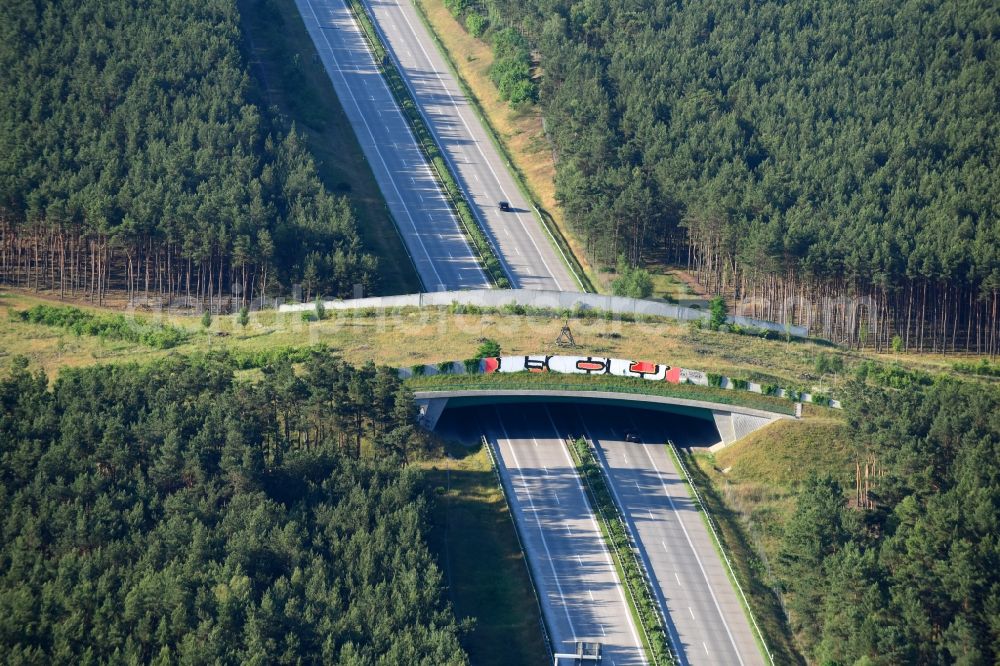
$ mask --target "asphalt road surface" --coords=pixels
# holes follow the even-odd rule
[[[517,186],[502,157],[495,147],[427,30],[409,0],[363,0],[394,57],[404,78],[476,215],[497,248],[514,288],[578,291],[580,287],[570,273],[561,255]],[[500,212],[498,201],[510,202],[511,212]]]
[[[683,445],[687,423],[697,421],[636,411],[575,407],[575,413],[566,414],[567,427],[580,426],[597,449],[603,465],[609,471],[615,496],[638,543],[662,607],[666,609],[672,641],[677,648],[683,664],[765,664],[764,658],[755,641],[752,627],[742,608],[736,590],[727,576],[725,565],[714,548],[711,535],[693,504],[665,445],[667,437]],[[626,431],[638,434],[641,442],[626,442]]]
[[[297,6],[346,114],[350,121],[416,268],[427,291],[488,288],[491,284],[461,231],[458,220],[452,211],[391,92],[378,70],[363,35],[343,0],[296,0]]]
[[[550,631],[553,649],[557,652],[571,652],[577,639],[603,643],[603,665],[646,664],[645,656],[620,583],[568,451],[544,406],[500,406],[471,412],[499,455],[498,464],[508,490],[508,500],[519,529]]]

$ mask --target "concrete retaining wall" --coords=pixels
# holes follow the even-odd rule
[[[329,301],[323,303],[328,310],[375,309],[448,306],[454,303],[489,308],[498,308],[509,305],[558,310],[574,310],[604,312],[643,316],[656,316],[685,321],[690,320],[709,320],[709,314],[705,311],[657,301],[616,296],[574,292],[520,289],[504,290],[475,290],[452,291]],[[804,338],[808,330],[802,326],[787,326],[773,322],[740,317],[729,317],[729,321],[743,326],[751,326]],[[316,307],[311,303],[281,305],[279,310],[283,312],[308,311]]]

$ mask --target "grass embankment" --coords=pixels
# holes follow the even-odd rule
[[[327,320],[305,323],[299,313],[251,312],[246,329],[239,326],[234,315],[215,317],[207,330],[202,328],[199,316],[137,311],[142,318],[183,328],[192,334],[169,352],[138,343],[75,335],[57,327],[11,320],[10,310],[26,310],[38,304],[68,304],[26,292],[0,292],[0,360],[18,354],[26,355],[33,366],[53,374],[61,367],[125,361],[143,362],[172,352],[185,353],[223,348],[244,352],[266,351],[277,347],[303,347],[322,342],[354,364],[369,360],[397,367],[474,357],[483,337],[498,340],[505,354],[564,354],[595,355],[656,361],[723,375],[794,387],[821,384],[836,396],[836,388],[860,361],[873,358],[872,354],[837,350],[810,342],[787,342],[699,330],[677,321],[608,321],[598,318],[569,321],[579,347],[570,351],[553,344],[565,320],[554,313],[515,316],[497,313],[457,314],[446,308],[384,312],[329,312]],[[905,368],[938,371],[949,369],[956,356],[907,356],[900,358]],[[820,353],[842,355],[847,370],[844,374],[819,377],[815,371],[815,360]],[[73,303],[83,311],[122,315],[122,308],[98,308],[81,303]],[[828,410],[804,405],[806,416],[829,414]]]
[[[688,384],[682,384],[606,375],[576,375],[542,372],[538,373],[524,372],[519,373],[467,374],[440,374],[410,377],[405,383],[414,390],[515,390],[519,389],[542,390],[606,391],[629,394],[642,394],[705,401],[787,414],[794,414],[794,404],[789,400],[738,390],[731,390]]]
[[[305,135],[320,178],[328,190],[347,196],[358,218],[359,228],[365,247],[379,258],[380,294],[417,293],[421,288],[421,283],[347,117],[344,112],[293,0],[237,0],[246,39],[245,46],[262,102],[267,106],[276,105],[288,123]]]
[[[377,65],[430,164],[449,202],[459,221],[459,225],[488,276],[498,287],[509,288],[510,284],[496,250],[490,243],[475,217],[435,141],[405,83],[362,4],[357,0],[348,0],[348,5],[359,25],[374,55]]]
[[[563,212],[555,197],[555,164],[553,150],[545,135],[540,107],[533,105],[514,109],[501,98],[488,73],[494,59],[490,47],[482,41],[470,35],[448,11],[441,0],[415,0],[415,7],[437,41],[464,91],[469,98],[502,152],[509,161],[519,183],[540,210],[543,219],[570,261],[576,264],[573,268],[587,280],[586,288],[606,293],[607,285],[587,259],[582,245],[569,228]]]
[[[688,468],[707,508],[715,519],[725,548],[776,663],[805,663],[797,651],[785,620],[781,602],[773,588],[772,564],[776,559],[785,521],[794,509],[795,493],[799,484],[812,473],[834,475],[847,488],[852,488],[855,457],[846,423],[827,410],[825,415],[798,421],[779,421],[714,454],[698,454],[688,457]]]
[[[448,457],[424,463],[428,488],[436,495],[430,517],[432,523],[429,544],[443,570],[456,618],[473,617],[477,619],[474,629],[461,638],[473,664],[504,666],[508,664],[547,664],[547,652],[542,638],[539,611],[511,517],[484,447],[467,448],[460,445],[447,446]]]
[[[618,577],[627,590],[628,605],[641,636],[644,648],[654,664],[670,664],[674,663],[665,630],[658,613],[652,591],[643,573],[619,512],[599,466],[585,440],[579,439],[568,445],[581,479],[589,502],[599,520],[603,537],[614,561]]]

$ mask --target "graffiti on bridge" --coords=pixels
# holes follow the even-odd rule
[[[708,377],[702,372],[653,362],[590,356],[526,355],[518,356],[491,357],[483,360],[482,371],[486,373],[548,372],[595,375],[602,374],[658,381],[665,381],[677,384],[686,383],[708,385]]]

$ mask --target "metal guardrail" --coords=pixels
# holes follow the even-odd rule
[[[597,293],[597,290],[587,276],[579,260],[573,253],[567,239],[556,226],[557,239],[537,202],[537,198],[520,169],[514,162],[507,148],[482,105],[461,73],[450,52],[446,47],[419,2],[412,0],[411,3],[452,73],[456,81],[493,144],[502,156],[517,187],[530,203],[536,214],[539,222],[553,244],[559,252],[573,278],[585,292]]]
[[[629,522],[624,519],[623,514],[624,509],[611,480],[606,463],[601,455],[599,458],[597,448],[592,439],[588,437],[588,442],[592,455],[597,463],[606,487],[611,493],[617,508],[616,515],[630,541],[630,547],[637,550],[639,541],[638,536],[634,532]],[[635,559],[643,576],[643,581],[659,619],[666,638],[670,658],[675,661],[679,661],[670,639],[667,628],[668,626],[665,611],[656,601],[657,597],[651,583],[652,577],[642,557],[637,556]]]
[[[468,208],[479,230],[510,284],[514,284],[514,274],[491,234],[481,212],[473,205],[474,199],[462,180],[456,176],[460,172],[450,154],[442,148],[443,144],[425,110],[417,101],[417,93],[412,84],[405,74],[405,69],[395,52],[389,45],[388,38],[375,16],[367,0],[358,0],[383,50],[392,63],[400,80],[406,89],[415,109],[420,117],[423,125],[449,171],[448,175],[458,190],[462,201]],[[442,187],[455,208],[455,214],[466,229],[466,233],[472,236],[474,232],[466,226],[468,225],[457,206],[459,202],[447,186],[445,178],[438,170],[432,159],[427,158],[442,183]],[[487,269],[485,256],[483,270],[492,279],[496,279]]]
[[[673,452],[682,473],[704,516],[734,583],[741,597],[747,613],[755,629],[768,661],[773,665],[774,661],[773,656],[769,650],[764,636],[755,618],[750,605],[736,575],[721,539],[715,527],[713,517],[706,507],[688,471],[687,467],[676,446],[671,439],[667,441],[668,445]]]
[[[464,203],[475,216],[468,194],[455,176],[455,166],[441,147],[441,143],[422,108],[416,101],[415,91],[403,73],[402,66],[393,50],[389,48],[387,39],[365,0],[347,0],[348,8],[359,25],[360,30],[371,51],[388,89],[399,107],[400,112],[414,136],[414,140],[420,149],[437,180],[443,194],[465,235],[472,252],[477,255],[483,274],[497,287],[497,278],[489,269],[487,257],[476,241],[475,234],[462,214],[459,203]],[[450,170],[448,174],[443,174],[431,156],[429,148],[422,139],[420,128],[416,127],[416,120],[407,113],[406,101],[411,102],[429,139]],[[507,279],[511,281],[511,271],[489,235],[484,232],[481,223],[478,228],[489,250],[498,261]],[[408,92],[408,100],[393,85],[392,76],[393,72]],[[448,185],[449,178],[460,192],[461,198],[457,197]],[[379,49],[384,55],[380,64],[377,59]],[[385,64],[387,59],[393,71]]]
[[[520,531],[511,509],[507,491],[500,473],[496,455],[491,444],[485,435],[481,435],[481,441],[487,450],[493,472],[508,510],[509,515],[527,572],[529,581],[539,614],[539,619],[544,642],[547,650],[550,662],[554,660],[554,650],[550,633],[542,607],[537,589],[525,549],[520,535]]]
[[[641,620],[641,615],[636,597],[626,572],[622,554],[615,543],[610,531],[610,520],[600,505],[596,508],[603,522],[607,525],[608,539],[613,549],[621,567],[626,590],[639,617],[639,623],[649,649],[654,664],[659,664],[644,624]],[[653,607],[660,622],[671,663],[676,663],[677,658],[670,640],[666,633],[666,621],[655,600],[655,595],[651,585],[649,573],[641,559],[635,556],[634,549],[631,554],[639,569],[646,593],[653,602]],[[630,548],[636,548],[636,541],[626,522],[622,518],[620,507],[616,507],[616,517],[629,541]],[[588,478],[581,474],[596,504],[597,495]],[[567,438],[566,443],[574,460],[578,460],[577,454],[573,447],[572,439]],[[603,465],[597,463],[607,488],[610,489]],[[592,443],[587,445],[592,448]]]

